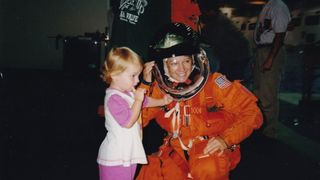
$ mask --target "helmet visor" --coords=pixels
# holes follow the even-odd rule
[[[198,93],[202,88],[206,82],[208,78],[209,72],[209,63],[208,59],[204,50],[200,49],[199,53],[188,56],[187,55],[179,56],[171,55],[173,57],[165,58],[161,61],[157,62],[153,69],[153,75],[158,83],[161,90],[166,93],[170,95],[177,101],[185,100],[189,99]]]

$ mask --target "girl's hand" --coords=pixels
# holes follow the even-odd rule
[[[141,103],[144,99],[144,95],[146,91],[145,89],[141,88],[135,89],[133,88],[132,90],[134,94],[135,98],[135,101],[141,101]]]
[[[155,64],[155,61],[151,61],[144,64],[143,76],[143,79],[147,82],[151,82],[152,80],[152,72],[151,74],[152,69]]]
[[[166,94],[163,98],[164,105],[170,104],[173,100],[173,99],[170,95]]]

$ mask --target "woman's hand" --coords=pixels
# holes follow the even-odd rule
[[[214,137],[210,139],[207,144],[205,148],[204,149],[203,153],[206,155],[207,153],[207,155],[212,154],[217,152],[219,157],[220,156],[222,155],[224,150],[227,149],[227,145],[224,140],[220,137]]]
[[[151,82],[152,80],[152,72],[151,74],[152,69],[155,64],[155,61],[151,61],[144,64],[143,76],[143,79],[147,82]]]

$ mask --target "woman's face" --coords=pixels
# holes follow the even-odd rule
[[[170,77],[179,82],[180,83],[182,83],[186,81],[189,77],[192,71],[193,61],[191,56],[176,56],[178,57],[174,57],[168,58],[165,62],[167,66]]]

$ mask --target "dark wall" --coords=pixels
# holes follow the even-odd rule
[[[62,46],[56,50],[55,38],[47,38],[50,36],[55,36],[60,33],[63,36],[71,36],[82,35],[86,32],[93,32],[97,31],[104,32],[107,22],[107,10],[109,6],[109,0],[97,0],[93,1],[79,0],[54,0],[56,1],[42,0],[25,1],[23,0],[0,0],[0,68],[24,68],[47,69],[62,69]]]

